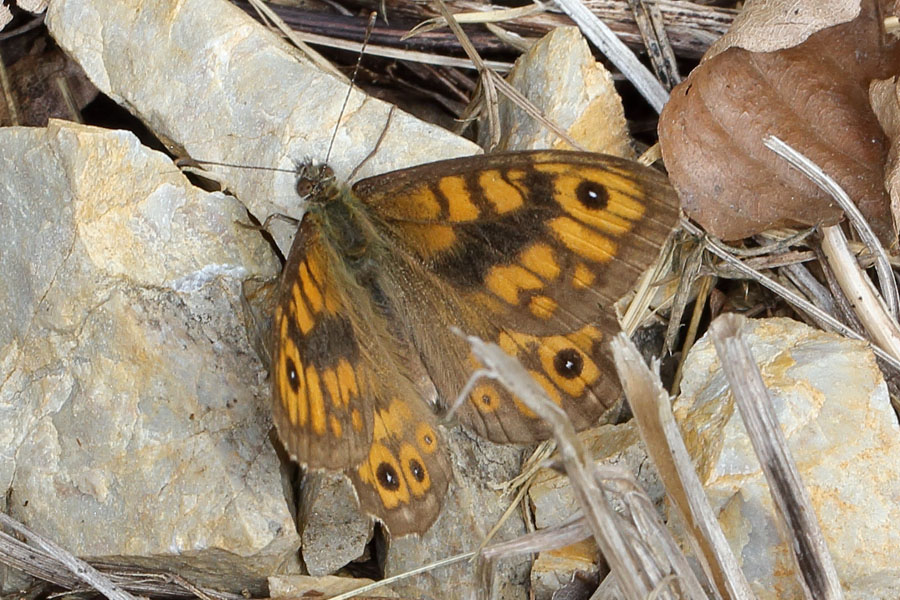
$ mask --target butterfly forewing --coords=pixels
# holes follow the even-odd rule
[[[447,452],[436,426],[436,417],[418,397],[407,372],[398,369],[391,357],[404,340],[391,335],[388,324],[368,288],[353,280],[346,263],[352,259],[342,254],[346,239],[365,240],[362,231],[331,235],[336,226],[322,222],[327,213],[314,208],[304,217],[283,272],[273,329],[273,416],[281,439],[292,458],[312,469],[344,470],[354,484],[362,508],[385,523],[394,536],[424,531],[436,519],[449,478]]]
[[[283,271],[273,328],[273,375],[272,380],[274,421],[288,452],[299,462],[315,468],[344,469],[360,463],[368,453],[372,432],[373,403],[369,399],[368,382],[358,368],[361,351],[357,335],[344,307],[345,300],[329,275],[331,258],[323,239],[317,215],[309,214],[302,222]]]
[[[640,274],[653,262],[677,219],[677,199],[661,174],[632,162],[596,154],[546,151],[492,155],[438,162],[361,181],[353,188],[398,255],[387,260],[389,270],[410,270],[405,279],[422,291],[404,303],[403,312],[412,341],[441,396],[451,400],[475,366],[463,342],[450,333],[450,326],[491,339],[520,360],[581,429],[595,422],[618,399],[619,391],[607,345],[608,338],[618,330],[612,304],[633,287]],[[505,390],[487,380],[475,388],[460,418],[481,434],[496,441],[532,441],[550,434],[543,423]]]

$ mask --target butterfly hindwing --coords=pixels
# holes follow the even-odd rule
[[[423,531],[438,517],[450,477],[449,454],[436,425],[436,418],[426,405],[411,394],[386,400],[379,398],[374,415],[374,434],[368,455],[357,467],[347,470],[362,505],[378,507],[377,517],[385,524],[392,535],[399,536]]]

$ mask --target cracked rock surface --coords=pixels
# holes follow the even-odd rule
[[[0,205],[0,269],[5,275],[0,297],[8,317],[0,321],[0,492],[0,508],[80,556],[156,566],[180,565],[201,582],[228,576],[255,590],[272,569],[290,567],[298,540],[281,485],[280,465],[269,443],[268,390],[241,316],[241,282],[250,278],[271,278],[278,273],[278,262],[256,233],[235,224],[247,216],[235,199],[194,189],[166,156],[142,147],[135,136],[53,120],[48,128],[7,128],[0,131],[5,160],[0,161],[0,184],[5,200]]]

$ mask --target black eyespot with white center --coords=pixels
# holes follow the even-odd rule
[[[298,392],[300,383],[299,380],[299,376],[294,361],[289,357],[285,357],[285,367],[289,384],[291,389],[294,393]]]
[[[376,473],[377,479],[381,487],[389,491],[397,491],[400,487],[400,481],[399,476],[393,466],[388,463],[383,462],[379,464]]]
[[[417,482],[421,483],[425,480],[426,476],[426,472],[424,467],[418,460],[414,459],[409,459],[408,466],[409,470],[413,477]]]
[[[592,210],[605,209],[609,200],[609,193],[605,186],[593,181],[584,181],[579,183],[576,189],[576,199],[586,208]]]
[[[579,351],[573,348],[568,348],[558,351],[554,358],[554,368],[561,377],[568,379],[573,379],[581,375],[584,365],[584,361],[583,357]]]

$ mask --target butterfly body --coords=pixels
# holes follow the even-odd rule
[[[297,188],[309,192],[307,210],[285,265],[272,338],[274,419],[284,444],[293,457],[310,468],[344,470],[353,482],[363,509],[383,521],[394,535],[423,532],[436,518],[450,478],[448,455],[437,426],[436,401],[453,401],[477,363],[451,327],[495,341],[520,360],[580,429],[594,423],[618,397],[619,391],[605,341],[618,328],[611,306],[652,262],[678,214],[674,194],[659,174],[628,161],[593,154],[549,151],[501,154],[436,162],[363,180],[350,189],[337,185],[326,170],[308,170]],[[548,428],[514,397],[491,381],[479,384],[458,414],[461,422],[480,435],[498,442],[529,442],[547,437]]]

